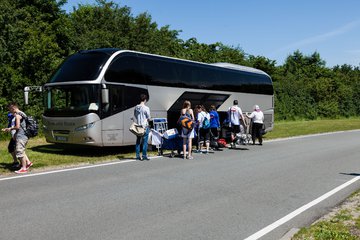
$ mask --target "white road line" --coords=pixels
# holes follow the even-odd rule
[[[280,226],[305,211],[312,207],[321,202],[343,189],[360,179],[360,176],[358,176],[345,183],[326,193],[318,198],[299,208],[280,219],[271,224],[250,236],[245,239],[246,240],[254,240],[258,239],[263,236]]]
[[[108,163],[92,165],[80,167],[66,169],[56,170],[38,173],[28,174],[23,175],[19,175],[11,177],[4,178],[0,178],[0,181],[12,180],[15,179],[31,177],[43,175],[46,175],[58,173],[67,172],[80,170],[94,168],[100,167],[113,165],[127,163],[131,162],[135,162],[137,160],[125,160],[121,161],[113,162]]]

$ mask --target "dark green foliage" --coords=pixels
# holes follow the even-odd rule
[[[0,100],[1,122],[5,124],[6,104],[10,101],[17,101],[24,110],[35,116],[40,120],[42,111],[42,96],[38,93],[30,93],[30,106],[23,106],[23,90],[25,86],[42,85],[47,81],[58,66],[68,55],[83,49],[103,48],[110,47],[134,50],[209,63],[220,62],[226,62],[254,67],[265,71],[273,78],[275,93],[275,105],[276,119],[314,119],[320,117],[326,117],[331,118],[343,116],[349,117],[360,114],[360,68],[347,65],[337,66],[331,69],[325,67],[325,61],[320,58],[320,54],[316,52],[309,56],[304,56],[300,51],[296,51],[287,58],[284,66],[276,66],[276,62],[263,56],[246,55],[240,47],[226,46],[221,43],[207,44],[198,42],[196,38],[184,40],[178,38],[180,30],[173,30],[168,26],[160,26],[152,20],[150,13],[142,13],[133,17],[130,8],[126,6],[122,7],[112,1],[100,0],[94,5],[77,5],[70,14],[60,9],[66,0],[0,0]]]

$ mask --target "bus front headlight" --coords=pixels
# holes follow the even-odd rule
[[[95,125],[94,121],[93,123],[91,123],[77,127],[76,129],[75,127],[75,131],[83,131],[88,129],[94,126]]]

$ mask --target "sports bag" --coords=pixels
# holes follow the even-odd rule
[[[182,127],[186,129],[192,130],[194,128],[195,124],[195,122],[193,120],[186,116],[180,116],[179,121],[178,119],[178,124]]]
[[[145,135],[145,128],[141,125],[139,125],[134,122],[133,122],[130,127],[129,130],[131,132],[137,136],[141,137]]]

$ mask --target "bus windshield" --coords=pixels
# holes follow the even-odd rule
[[[45,107],[44,116],[63,117],[72,117],[81,116],[91,112],[99,113],[100,93],[100,85],[63,85],[61,86],[53,86],[45,88]]]
[[[80,52],[69,57],[62,63],[50,81],[52,83],[59,82],[80,81],[84,81],[95,80],[98,76],[104,65],[111,55],[102,52],[90,51],[83,51],[85,52]]]

